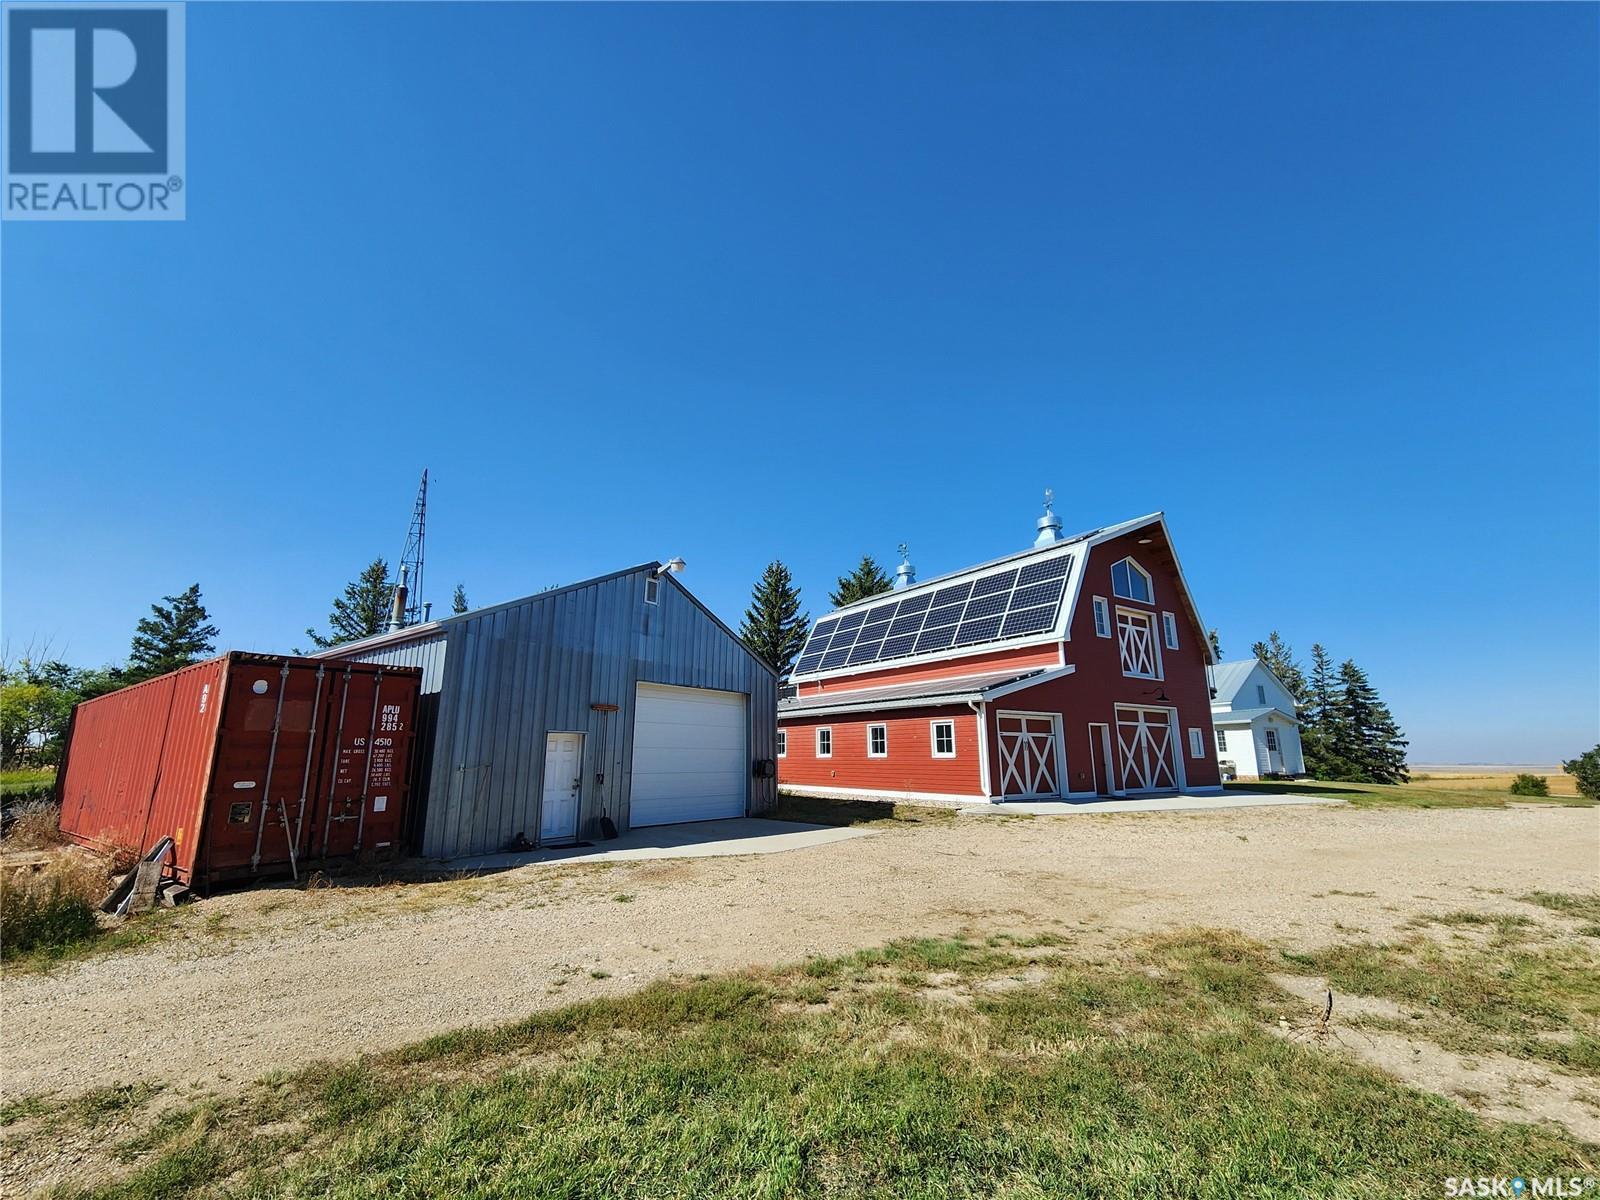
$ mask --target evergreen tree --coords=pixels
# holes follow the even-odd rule
[[[345,587],[343,595],[334,600],[328,620],[330,631],[325,637],[309,627],[305,633],[318,648],[326,648],[368,637],[383,631],[387,623],[392,607],[395,584],[390,578],[388,564],[380,557],[368,565],[358,578]]]
[[[1351,660],[1345,660],[1339,671],[1340,692],[1339,717],[1335,731],[1335,751],[1349,768],[1343,777],[1354,781],[1377,783],[1401,783],[1409,780],[1405,761],[1408,742],[1403,736],[1388,707],[1384,704],[1364,671]]]
[[[1292,648],[1281,637],[1277,631],[1272,631],[1266,642],[1258,642],[1252,645],[1252,653],[1271,670],[1289,691],[1297,703],[1306,699],[1306,678],[1300,666],[1295,660]]]
[[[751,605],[746,611],[740,630],[740,638],[752,652],[775,668],[781,678],[786,677],[807,636],[809,616],[800,612],[800,592],[793,582],[791,574],[780,560],[768,564],[753,589]]]
[[[850,572],[839,577],[836,590],[830,594],[830,600],[835,608],[890,591],[893,582],[871,555],[864,555],[858,565]]]
[[[1222,652],[1219,635],[1217,630],[1214,628],[1208,632],[1208,639],[1214,660],[1218,662],[1222,661]]]
[[[1305,700],[1299,709],[1301,740],[1307,773],[1315,778],[1332,780],[1345,777],[1349,772],[1349,766],[1338,758],[1335,748],[1336,734],[1342,699],[1337,676],[1329,654],[1323,646],[1315,644],[1312,649],[1312,667],[1306,686]]]
[[[165,604],[151,604],[151,615],[138,621],[131,647],[128,672],[136,679],[150,678],[185,666],[213,653],[218,630],[210,621],[208,612],[202,603],[199,584],[195,583],[182,593],[163,597]]]
[[[462,583],[458,582],[455,586],[452,597],[452,614],[461,614],[469,611],[469,603]]]

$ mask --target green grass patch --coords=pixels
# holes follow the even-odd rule
[[[46,792],[53,788],[56,776],[55,767],[31,769],[17,769],[0,771],[0,796],[9,797],[16,795],[30,795]]]
[[[1578,894],[1537,891],[1518,897],[1524,902],[1539,906],[1562,915],[1587,921],[1600,922],[1600,893]]]
[[[1269,1032],[1284,1001],[1267,976],[1280,960],[1238,935],[1193,929],[1140,943],[1132,963],[1069,961],[1050,940],[918,938],[791,968],[653,985],[631,995],[573,1005],[493,1029],[461,1031],[392,1053],[265,1083],[216,1110],[166,1121],[129,1178],[103,1186],[97,1196],[852,1197],[1171,1197],[1437,1195],[1446,1175],[1568,1173],[1595,1153],[1556,1129],[1487,1122],[1459,1104],[1410,1089],[1373,1070]]]
[[[1400,785],[1386,785],[1307,780],[1288,782],[1248,782],[1227,784],[1225,791],[1255,794],[1282,794],[1340,798],[1357,807],[1471,808],[1504,807],[1510,802],[1525,803],[1543,803],[1571,807],[1591,807],[1594,802],[1580,796],[1559,795],[1546,797],[1512,796],[1508,790],[1502,791],[1451,786],[1448,779],[1438,778]]]

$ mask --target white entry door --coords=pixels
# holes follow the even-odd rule
[[[583,735],[576,733],[548,733],[546,742],[540,828],[540,845],[546,845],[576,840],[582,783]]]
[[[636,695],[629,816],[629,828],[745,816],[750,763],[746,753],[747,701],[745,694],[714,690],[640,683]]]

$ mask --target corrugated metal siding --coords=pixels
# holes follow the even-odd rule
[[[657,605],[644,604],[647,565],[630,571],[448,620],[411,642],[388,642],[370,649],[341,651],[352,658],[423,667],[425,692],[439,692],[421,851],[432,858],[497,851],[519,834],[536,840],[546,733],[562,731],[585,734],[579,837],[595,839],[602,813],[627,829],[636,685],[641,681],[732,691],[748,695],[750,759],[774,759],[777,679],[671,577],[664,577]],[[776,802],[776,780],[750,778],[750,812],[768,811]],[[592,704],[617,704],[614,714],[594,712]]]

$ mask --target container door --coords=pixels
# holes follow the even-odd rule
[[[274,874],[288,868],[291,860],[304,857],[308,841],[311,800],[328,684],[313,666],[247,661],[235,662],[226,679],[222,725],[207,804],[205,835],[207,871],[216,877],[245,876],[269,870]]]
[[[399,848],[418,686],[416,677],[369,669],[359,670],[329,670],[333,685],[317,800],[313,854],[317,857],[345,857],[368,851],[387,851]]]

